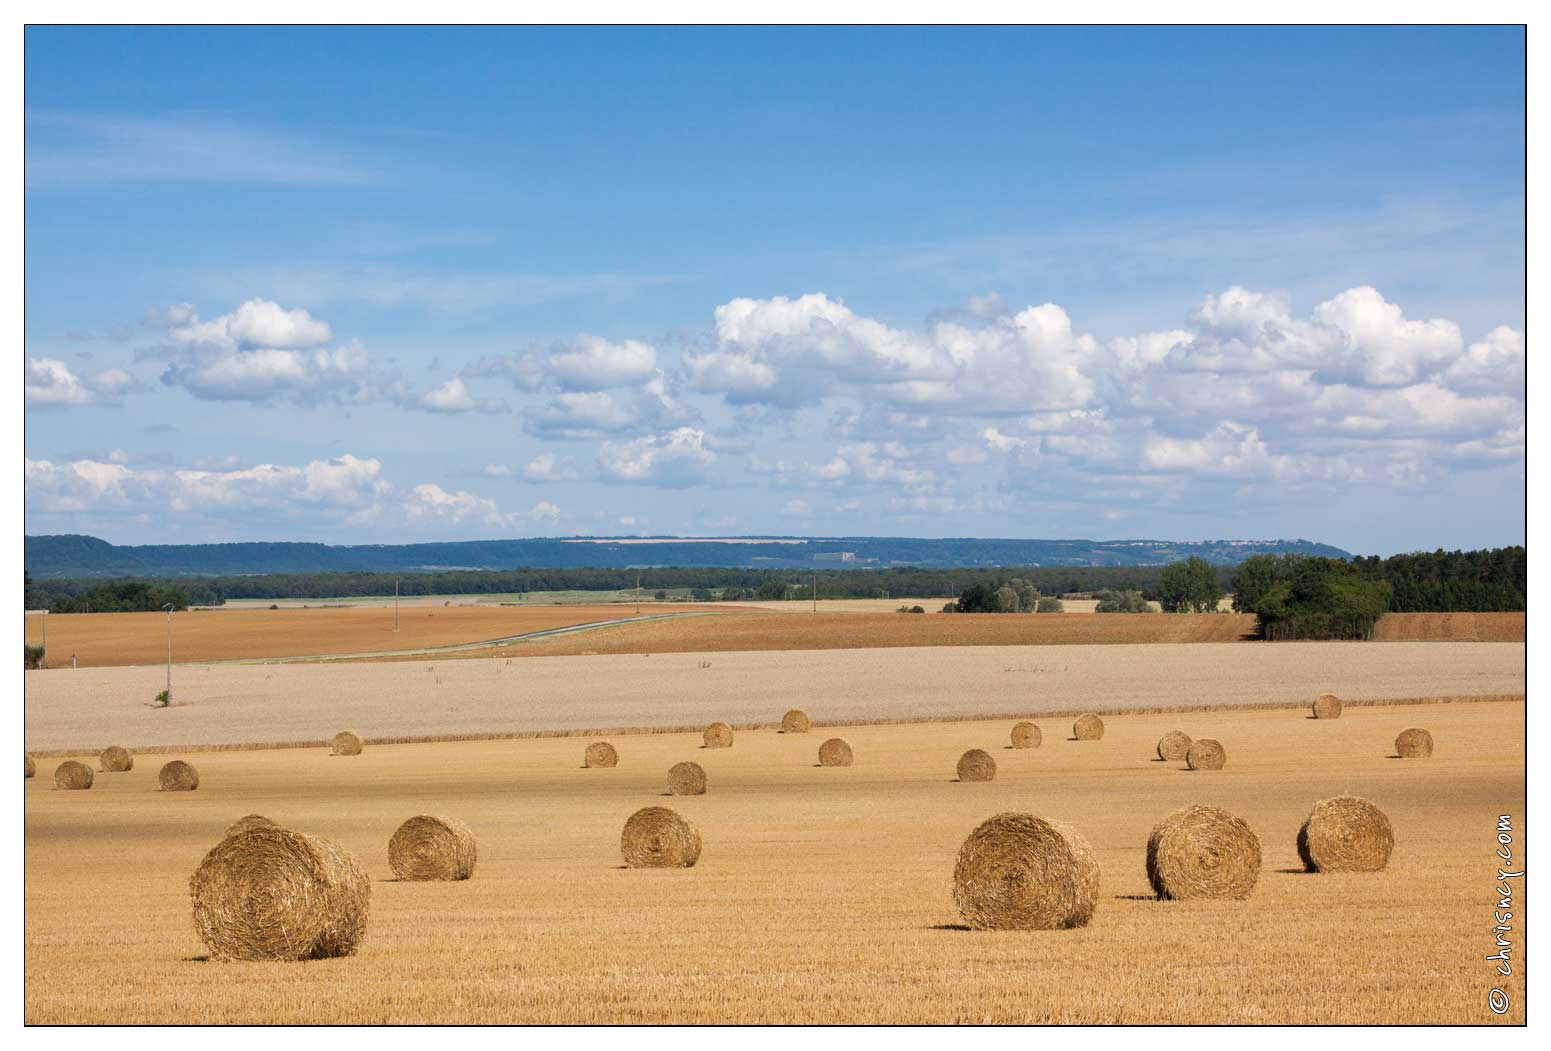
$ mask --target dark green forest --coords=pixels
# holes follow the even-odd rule
[[[625,590],[640,585],[647,596],[660,589],[695,589],[709,596],[808,598],[815,581],[820,598],[894,597],[957,598],[970,588],[996,589],[1013,579],[1026,580],[1043,595],[1136,591],[1158,600],[1166,566],[1144,566],[1059,568],[1030,566],[989,568],[822,569],[817,571],[724,567],[586,568],[539,568],[491,571],[465,570],[398,574],[366,572],[286,573],[212,577],[26,580],[26,608],[60,612],[146,610],[164,606],[218,605],[230,598],[316,599],[392,595],[396,580],[403,595],[523,593],[564,590]],[[1444,551],[1352,559],[1349,564],[1360,578],[1389,585],[1388,612],[1525,610],[1526,552],[1522,546],[1478,551]],[[1236,607],[1250,613],[1266,589],[1280,580],[1281,568],[1308,556],[1257,555],[1237,565],[1212,567],[1223,591],[1234,591]]]

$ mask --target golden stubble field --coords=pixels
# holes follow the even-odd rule
[[[855,727],[800,735],[742,731],[730,750],[703,750],[694,734],[614,736],[622,760],[615,770],[580,769],[585,737],[377,746],[349,759],[319,749],[200,753],[197,793],[156,793],[157,756],[82,793],[53,790],[50,759],[26,786],[26,1018],[28,1022],[1482,1022],[1523,1020],[1523,985],[1504,984],[1513,1008],[1500,1019],[1488,1012],[1496,816],[1524,817],[1524,705],[1478,702],[1350,709],[1339,721],[1313,721],[1301,710],[1112,716],[1102,742],[1069,742],[1069,721],[1040,720],[1046,740],[1037,751],[1007,750],[1007,721]],[[300,964],[207,963],[190,921],[186,880],[229,821],[252,811],[336,841],[359,856],[374,879],[370,928],[357,957]],[[977,932],[958,929],[949,882],[958,845],[981,819],[1011,808],[1070,821],[1092,841],[1102,865],[1101,903],[1090,927],[1064,932]],[[1151,899],[1142,867],[1152,823],[1184,803],[1221,804],[1248,820],[1262,840],[1265,867],[1253,896],[1245,902],[1162,903]],[[1314,800],[1346,791],[1372,798],[1393,820],[1397,842],[1389,869],[1376,874],[1308,875],[1297,871],[1295,832]],[[479,865],[471,882],[447,884],[392,883],[385,847],[399,821],[423,811],[464,818],[479,837]],[[702,861],[689,871],[622,869],[618,833],[629,814],[645,805],[672,805],[701,828]],[[1156,738],[1174,727],[1224,742],[1228,768],[1208,774],[1153,760]],[[666,769],[684,758],[706,766],[711,788],[705,797],[664,799]],[[954,762],[970,746],[992,750],[1000,770],[991,784],[954,783]],[[1432,730],[1438,753],[1425,762],[1390,759],[1395,733],[1415,724]],[[833,731],[856,747],[855,767],[816,769],[816,748]]]

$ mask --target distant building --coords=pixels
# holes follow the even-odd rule
[[[813,560],[817,561],[836,562],[847,563],[856,561],[856,553],[853,551],[843,551],[839,552],[824,552],[813,554]]]

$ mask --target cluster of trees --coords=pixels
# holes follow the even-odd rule
[[[1388,582],[1392,590],[1389,608],[1390,612],[1519,611],[1526,610],[1526,549],[1520,545],[1496,549],[1473,551],[1443,551],[1399,555],[1381,559],[1376,556],[1355,558],[1352,563],[1365,578]]]
[[[141,580],[127,580],[98,583],[72,594],[58,594],[51,588],[41,587],[28,576],[25,580],[27,609],[45,608],[56,613],[106,612],[139,612],[160,610],[171,604],[175,610],[186,610],[190,604],[188,590],[184,586]]]
[[[1058,597],[1042,595],[1039,588],[1027,578],[1019,577],[1003,581],[977,583],[963,590],[958,598],[942,607],[944,612],[965,613],[1040,613],[1064,612],[1064,605]]]
[[[1376,622],[1391,609],[1392,587],[1388,581],[1367,577],[1355,563],[1337,559],[1298,556],[1279,558],[1263,556],[1247,560],[1233,576],[1235,609],[1256,614],[1261,637],[1270,640],[1319,639],[1371,639]]]
[[[1098,602],[1095,608],[1095,613],[1151,613],[1152,609],[1142,592],[1137,590],[1107,590],[1100,593]]]
[[[1177,562],[1163,568],[1156,596],[1164,612],[1215,612],[1224,593],[1216,568],[1199,557],[1192,557],[1182,562]]]

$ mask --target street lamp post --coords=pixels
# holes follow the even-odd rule
[[[168,603],[163,607],[167,613],[167,654],[166,677],[166,686],[167,704],[171,704],[171,675],[172,653],[172,621],[173,603]]]

